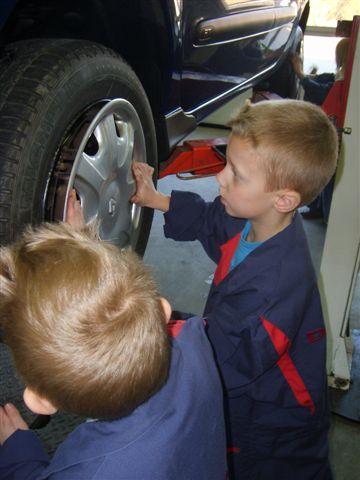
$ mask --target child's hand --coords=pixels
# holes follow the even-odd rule
[[[77,229],[81,229],[85,224],[82,207],[79,200],[77,200],[76,193],[75,189],[72,189],[68,197],[66,216],[66,223]]]
[[[28,426],[21,416],[19,412],[13,404],[8,403],[4,407],[0,407],[0,444],[2,445],[15,431],[19,429],[24,430],[28,430]]]
[[[136,184],[136,193],[131,197],[130,201],[143,207],[151,207],[155,197],[157,196],[157,192],[154,185],[152,177],[154,169],[145,163],[139,162],[133,162],[132,166],[132,170],[133,174]]]
[[[132,169],[136,185],[136,193],[131,197],[130,201],[143,207],[148,207],[160,210],[164,212],[169,211],[170,197],[164,195],[157,191],[155,188],[152,177],[154,170],[153,168],[146,164],[141,162],[133,162]]]

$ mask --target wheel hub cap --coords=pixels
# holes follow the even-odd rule
[[[134,107],[127,101],[123,99],[115,99],[107,103],[97,114],[88,128],[79,147],[71,173],[66,194],[66,200],[71,189],[75,188],[80,198],[86,221],[98,220],[100,224],[100,237],[122,247],[134,244],[139,228],[141,211],[140,207],[130,204],[129,200],[136,190],[131,168],[132,161],[146,162],[146,152],[145,141],[140,120]]]

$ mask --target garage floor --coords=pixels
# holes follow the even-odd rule
[[[152,267],[154,274],[160,285],[161,292],[172,304],[174,309],[201,315],[214,272],[214,264],[207,258],[199,244],[195,242],[185,243],[178,243],[164,238],[162,229],[163,221],[162,215],[156,212],[148,246],[144,259],[146,263]],[[337,415],[333,415],[330,438],[331,448],[331,460],[335,480],[357,480],[360,469],[360,424],[345,419]],[[25,412],[21,400],[22,383],[16,378],[7,348],[0,342],[0,403],[12,400],[31,421],[31,416]],[[50,454],[70,431],[83,420],[72,415],[58,414],[52,420],[48,426],[38,430]],[[212,200],[218,193],[217,184],[213,177],[192,181],[181,181],[172,176],[159,182],[159,189],[164,193],[170,193],[172,189],[191,190],[201,194],[205,199]],[[325,226],[319,221],[307,221],[305,226],[315,266],[319,270],[321,254],[325,232]],[[197,138],[224,136],[225,131],[221,130],[199,128],[192,137]]]

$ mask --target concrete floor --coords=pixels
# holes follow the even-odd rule
[[[203,310],[215,267],[214,263],[207,257],[198,242],[177,242],[165,238],[163,234],[163,214],[156,212],[144,260],[153,270],[155,276],[159,283],[162,295],[166,297],[175,309],[182,311],[201,315]],[[332,422],[330,436],[331,462],[335,480],[356,480],[360,478],[360,423],[348,420],[337,415],[332,415]],[[174,190],[190,190],[198,193],[207,200],[211,200],[219,193],[215,177],[206,178],[193,181],[179,181],[174,175],[160,181],[158,185],[159,190],[167,194]],[[308,221],[304,223],[315,268],[319,272],[321,256],[326,230],[325,225],[320,221]],[[224,137],[224,130],[208,129],[200,127],[190,138]]]

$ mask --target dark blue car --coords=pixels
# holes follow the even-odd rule
[[[158,164],[169,156],[171,149],[207,115],[244,89],[256,86],[265,79],[269,88],[284,96],[294,96],[296,88],[293,74],[286,60],[293,49],[299,47],[309,11],[308,0],[1,0],[0,8],[0,243],[6,243],[13,240],[27,223],[62,219],[69,190],[75,187],[81,199],[86,219],[97,218],[101,220],[101,236],[121,246],[130,244],[141,253],[145,248],[153,212],[129,204],[128,200],[135,188],[130,167],[133,160],[146,162],[154,166],[156,175]]]

